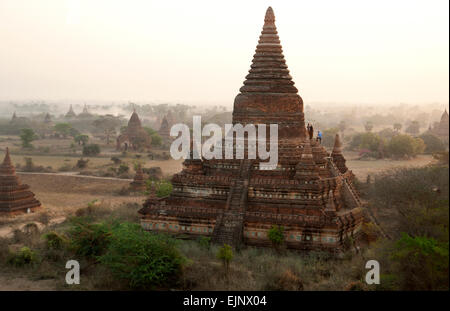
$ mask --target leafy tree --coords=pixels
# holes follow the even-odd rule
[[[380,147],[380,144],[382,144],[382,140],[377,134],[373,133],[358,133],[352,137],[352,139],[350,143],[350,148],[354,150],[357,149],[369,149],[369,150],[374,152],[379,151]]]
[[[71,125],[68,123],[57,123],[54,127],[54,131],[58,134],[63,136],[63,138],[67,138],[67,137],[70,133]]]
[[[128,164],[124,163],[121,163],[118,169],[118,174],[120,175],[126,173],[130,172],[129,171],[129,167]]]
[[[419,134],[420,128],[420,123],[417,121],[412,121],[410,125],[407,127],[405,131],[408,133],[412,134],[410,135],[415,135]]]
[[[368,192],[370,205],[378,210],[378,214],[384,214],[388,212],[390,216],[379,219],[381,225],[394,240],[379,240],[374,249],[376,258],[384,268],[381,277],[381,284],[377,286],[378,289],[399,290],[448,290],[449,284],[448,276],[449,248],[449,190],[448,186],[449,174],[448,166],[434,166],[418,167],[420,168],[400,168],[387,171],[377,175]]]
[[[95,156],[99,154],[100,154],[101,150],[100,151],[100,146],[97,144],[90,144],[83,147],[83,155],[88,156]]]
[[[78,142],[78,145],[82,145],[85,146],[89,139],[89,136],[84,134],[81,134],[76,136],[75,135],[74,140],[77,144]]]
[[[376,175],[374,181],[368,191],[369,199],[370,204],[374,206],[378,209],[396,213],[400,215],[391,230],[391,235],[399,236],[400,232],[404,232],[412,236],[428,236],[443,241],[448,241],[449,214],[448,203],[449,186],[448,182],[449,178],[449,171],[448,166],[428,166],[416,168],[399,168],[386,171]]]
[[[151,144],[155,146],[160,146],[162,144],[162,140],[161,136],[156,133],[155,134],[151,136],[152,140]]]
[[[420,153],[424,151],[425,147],[423,140],[419,138],[414,138],[408,135],[401,135],[399,134],[391,139],[387,147],[388,151],[392,156],[396,158],[405,157],[413,157]]]
[[[106,142],[109,146],[110,142],[110,137],[116,133],[116,129],[121,125],[121,121],[120,118],[111,115],[101,116],[100,118],[93,121],[93,125],[95,126],[97,130],[105,134],[106,138]]]
[[[404,233],[400,239],[396,242],[391,254],[391,259],[393,260],[392,271],[399,288],[403,290],[448,290],[449,278],[449,247],[448,243],[439,242],[433,238],[422,236],[418,236],[412,237]]]
[[[331,147],[330,148],[334,146],[335,137],[339,130],[336,128],[331,128],[324,130],[322,134],[322,142],[321,144],[327,147]]]
[[[153,134],[158,134],[156,133],[158,132],[153,129],[149,127],[144,127],[144,128],[150,136],[155,135]]]
[[[366,132],[370,133],[372,131],[373,127],[373,123],[371,121],[367,121],[364,125]]]
[[[396,135],[397,134],[393,129],[389,128],[386,128],[377,133],[379,136],[384,139],[390,139]]]
[[[231,245],[225,244],[220,248],[219,249],[217,255],[216,254],[217,258],[221,260],[224,266],[226,273],[228,273],[229,269],[230,262],[231,262],[234,256]]]
[[[147,289],[166,288],[176,284],[181,274],[185,259],[180,253],[176,247],[176,240],[163,235],[156,235],[145,231],[137,224],[124,222],[113,226],[111,232],[111,238],[105,253],[99,257],[99,261],[104,265],[110,269],[114,276],[119,279],[127,281],[130,287],[134,289]]]
[[[152,140],[151,144],[155,146],[160,146],[162,143],[162,139],[159,135],[158,132],[153,129],[149,127],[144,127],[144,128],[150,136],[151,136]]]
[[[37,137],[37,136],[33,130],[34,129],[28,128],[26,128],[21,130],[20,138],[22,142],[22,147],[25,148],[31,148],[33,147],[31,143],[33,141],[38,138]]]
[[[396,132],[399,132],[401,130],[402,126],[402,124],[400,123],[394,123],[393,127]]]
[[[92,223],[88,218],[74,218],[71,223],[71,227],[68,232],[68,235],[70,239],[70,248],[77,254],[87,258],[94,259],[106,252],[107,247],[111,239],[110,227],[108,225],[101,223]]]
[[[80,132],[76,129],[72,127],[70,127],[69,130],[69,136],[73,137],[74,138],[79,135],[80,135]]]
[[[420,136],[420,137],[424,142],[426,146],[425,151],[427,153],[432,153],[441,152],[445,150],[445,147],[442,141],[436,136],[432,134],[427,133]]]

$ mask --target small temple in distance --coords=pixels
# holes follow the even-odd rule
[[[359,241],[363,219],[362,203],[353,185],[354,175],[346,166],[338,134],[332,153],[328,153],[318,141],[307,137],[304,119],[303,102],[288,70],[275,24],[275,14],[270,6],[266,12],[263,28],[249,72],[234,102],[232,124],[278,124],[278,166],[272,170],[260,169],[261,159],[194,159],[190,157],[183,162],[183,170],[172,177],[173,191],[168,197],[160,198],[150,197],[140,210],[142,227],[146,230],[193,237],[208,236],[217,244],[228,244],[239,249],[242,245],[263,246],[272,246],[268,233],[275,224],[284,228],[285,243],[288,248],[303,250],[325,250],[336,252],[343,250],[347,241]]]
[[[72,104],[71,106],[70,104],[69,111],[65,114],[65,118],[69,119],[71,118],[75,118],[77,116],[74,111],[73,108]]]
[[[4,160],[0,167],[0,215],[6,214],[7,215],[13,215],[33,212],[40,208],[41,204],[35,197],[34,193],[29,190],[29,186],[21,183],[19,179],[16,175],[14,166],[13,166],[10,158],[9,149],[7,148]]]
[[[166,116],[164,116],[159,130],[158,131],[159,136],[162,138],[163,144],[163,145],[167,145],[172,139],[170,135],[170,126]]]
[[[444,143],[448,145],[449,143],[449,115],[447,111],[447,109],[446,108],[442,115],[440,121],[435,123],[433,128],[431,129],[431,133],[435,135],[441,139]]]
[[[142,149],[148,149],[151,147],[151,143],[152,139],[149,133],[143,128],[139,117],[135,110],[134,110],[130,118],[127,126],[123,133],[117,137],[116,146],[116,150],[122,150],[126,151],[130,149],[136,151]]]

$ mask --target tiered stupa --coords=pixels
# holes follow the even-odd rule
[[[348,169],[346,166],[346,161],[342,153],[342,145],[341,143],[339,134],[337,134],[336,133],[334,146],[332,151],[331,156],[334,162],[341,173],[345,173]]]
[[[126,129],[124,131],[117,139],[117,144],[116,149],[119,150],[123,148],[123,146],[128,146],[124,148],[130,147],[134,150],[145,148],[151,148],[151,137],[147,131],[142,127],[141,122],[138,115],[135,110],[134,110],[131,116]]]
[[[166,116],[164,116],[162,121],[161,124],[160,128],[158,132],[159,136],[161,136],[162,139],[164,144],[166,144],[170,142],[172,138],[170,135],[170,128],[169,123]]]
[[[136,173],[134,179],[130,184],[130,189],[134,190],[135,191],[145,191],[146,189],[146,184],[141,164],[138,164],[137,166]]]
[[[76,116],[76,115],[73,109],[72,105],[70,105],[69,111],[66,113],[65,118],[75,118]]]
[[[84,104],[84,107],[82,113],[81,112],[78,116],[78,118],[91,118],[93,116],[88,110],[88,108],[86,104]]]
[[[440,138],[447,144],[448,144],[449,138],[449,115],[446,109],[445,110],[441,117],[440,122],[437,122],[434,127],[432,131],[432,133],[439,137]]]
[[[5,157],[3,162],[0,166],[0,214],[8,214],[12,215],[16,214],[33,212],[41,206],[41,203],[36,199],[34,194],[29,190],[29,186],[21,183],[19,179],[16,175],[14,166],[12,165],[8,148],[7,147]]]
[[[273,10],[269,7],[266,13],[264,25],[249,73],[234,102],[233,123],[250,124],[278,124],[278,165],[274,170],[261,169],[258,163],[267,161],[244,159],[186,159],[183,164],[183,170],[172,178],[173,192],[166,198],[148,200],[139,212],[142,216],[141,225],[148,230],[195,236],[210,236],[215,243],[226,243],[237,247],[243,244],[250,245],[271,246],[267,232],[275,225],[284,226],[286,247],[297,249],[327,249],[333,251],[342,249],[346,238],[359,239],[363,217],[360,200],[352,184],[354,176],[350,170],[343,170],[336,156],[339,151],[340,142],[336,141],[335,158],[331,157],[319,143],[306,137],[302,99],[299,95],[286,65],[276,28]]]

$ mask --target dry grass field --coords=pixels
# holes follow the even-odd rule
[[[362,181],[365,181],[368,174],[374,174],[386,170],[394,168],[405,167],[419,167],[428,165],[434,161],[432,155],[419,155],[415,158],[408,160],[394,160],[386,158],[387,159],[371,160],[357,160],[358,154],[355,152],[343,152],[347,160],[346,164],[348,168],[352,170],[356,177]]]

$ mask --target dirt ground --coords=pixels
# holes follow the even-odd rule
[[[433,157],[430,155],[419,155],[415,158],[408,160],[393,160],[389,159],[371,160],[357,160],[358,156],[356,152],[344,152],[344,156],[347,159],[346,164],[349,169],[352,170],[356,177],[362,181],[365,181],[368,174],[374,174],[386,170],[394,168],[405,167],[418,167],[425,166],[429,164],[434,161]]]
[[[106,179],[75,176],[40,174],[25,174],[17,173],[23,183],[30,185],[31,189],[35,194],[37,199],[42,203],[42,209],[38,212],[14,217],[0,216],[0,236],[9,236],[14,229],[18,228],[31,221],[39,221],[39,216],[44,213],[49,216],[50,223],[60,222],[64,221],[66,217],[74,214],[77,209],[86,207],[91,202],[96,200],[114,208],[125,203],[136,203],[141,204],[145,199],[145,195],[120,196],[117,193],[121,188],[128,185],[130,181],[117,179]]]

